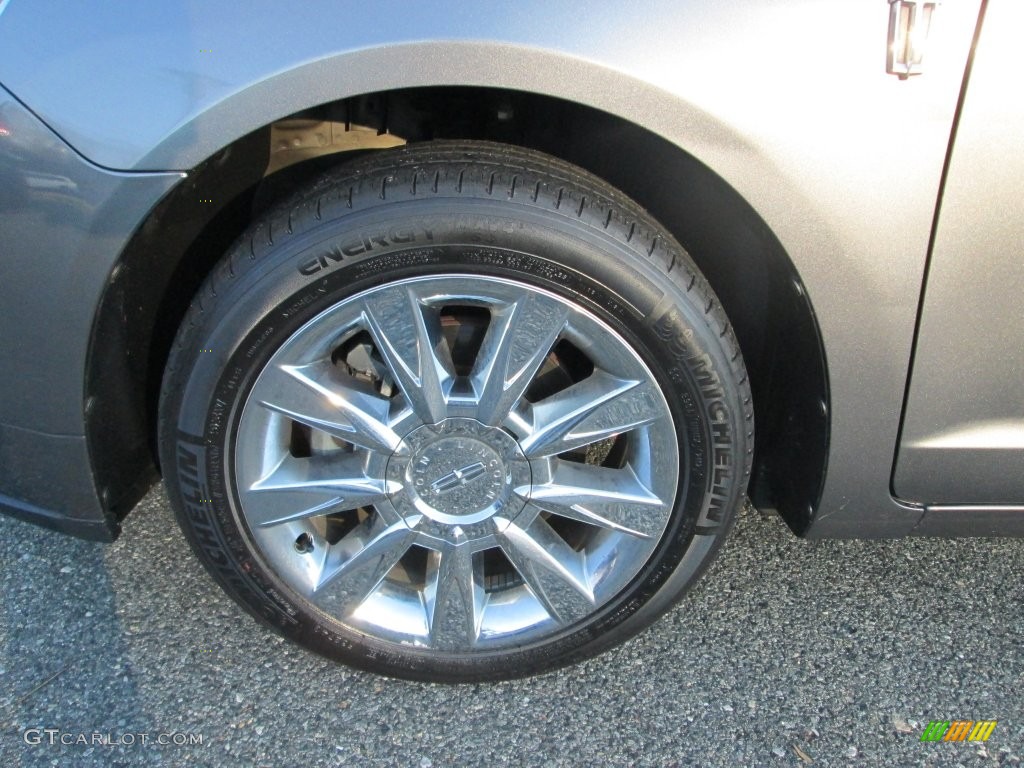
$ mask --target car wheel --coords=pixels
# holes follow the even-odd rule
[[[339,167],[253,225],[219,264],[189,309],[168,363],[161,399],[161,460],[169,494],[190,543],[215,578],[243,607],[291,640],[342,662],[390,675],[440,681],[482,680],[530,675],[590,656],[633,635],[668,609],[703,571],[730,527],[749,477],[753,428],[751,398],[738,346],[723,311],[689,257],[668,233],[624,195],[578,168],[535,152],[486,143],[433,142],[384,151]]]

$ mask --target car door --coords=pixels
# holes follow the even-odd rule
[[[962,97],[962,109],[947,163],[945,184],[934,227],[930,260],[921,302],[917,337],[893,482],[895,496],[926,504],[1021,505],[1024,501],[1024,185],[1024,106],[1019,85],[1024,70],[1019,50],[1019,30],[1024,27],[1024,4],[1010,0],[989,0],[981,25],[972,67]]]

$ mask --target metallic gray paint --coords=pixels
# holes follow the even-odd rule
[[[919,524],[911,531],[911,535],[954,537],[962,536],[989,537],[1024,537],[1024,506],[1002,505],[938,505],[926,507],[926,512]]]
[[[829,473],[811,536],[899,535],[912,529],[922,510],[891,499],[889,481],[934,204],[980,0],[944,4],[937,16],[927,75],[904,83],[884,73],[887,3],[844,0],[830,3],[824,17],[818,4],[804,1],[650,2],[642,9],[617,3],[526,2],[482,9],[451,1],[413,5],[388,1],[356,7],[314,1],[283,20],[279,4],[253,3],[243,12],[203,2],[163,5],[64,4],[15,0],[6,7],[0,27],[0,80],[77,149],[100,165],[130,169],[190,168],[242,135],[296,110],[360,93],[421,85],[488,85],[548,94],[605,110],[656,132],[715,171],[753,207],[787,252],[799,273],[822,328],[829,368],[832,401]],[[48,395],[33,402],[25,420],[71,430],[80,404]],[[141,194],[113,216],[117,232],[140,220],[154,195]],[[67,308],[78,316],[95,306],[96,284],[87,282],[87,290]],[[111,241],[87,276],[92,282],[117,253]],[[49,371],[82,370],[56,358],[32,363]]]
[[[0,288],[0,374],[3,378],[0,422],[59,435],[82,435],[83,398],[81,377],[95,308],[116,258],[145,213],[185,174],[132,174],[108,172],[91,165],[45,128],[25,108],[0,89],[0,119],[8,133],[0,137],[0,186],[4,191],[0,209],[3,237],[3,258],[6,266]]]
[[[52,435],[0,424],[0,511],[45,526],[93,540],[112,540],[118,529],[116,522],[101,506],[90,470],[90,460],[85,438],[80,436]]]
[[[116,258],[143,216],[184,174],[128,174],[107,172],[87,163],[0,87],[0,285],[0,497],[0,503],[28,515],[27,508],[58,510],[73,521],[109,522],[99,503],[85,444],[83,378],[94,313]]]
[[[1017,93],[1008,92],[1006,73],[1019,72],[1019,30],[1024,27],[1024,4],[1004,1],[990,3],[978,43],[944,190],[928,277],[900,448],[893,483],[897,496],[927,503],[1009,504],[1024,500],[1024,223],[1024,103]]]

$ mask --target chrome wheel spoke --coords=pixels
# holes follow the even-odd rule
[[[667,508],[665,502],[646,487],[629,466],[618,469],[559,461],[548,482],[533,485],[530,494],[530,501],[541,509],[588,524],[616,530],[635,536],[649,538],[658,534],[663,527]]]
[[[532,405],[532,432],[520,441],[523,453],[531,459],[555,455],[594,443],[652,422],[664,416],[657,391],[652,383],[618,378],[596,369],[591,376],[547,398]]]
[[[319,602],[336,606],[344,613],[351,613],[364,603],[406,553],[415,540],[415,533],[403,522],[387,523],[379,516],[375,515],[338,543],[327,548],[318,579],[313,588],[314,598]]]
[[[384,453],[395,451],[401,439],[388,425],[389,401],[383,397],[364,391],[353,381],[347,382],[334,366],[324,360],[300,366],[287,365],[269,366],[255,386],[251,396],[265,407],[296,421],[361,447]]]
[[[541,294],[531,293],[525,295],[519,300],[493,313],[470,377],[477,401],[477,419],[487,425],[498,426],[522,397],[566,324],[570,312],[565,306]]]
[[[368,327],[377,344],[377,349],[413,411],[425,423],[434,423],[443,419],[447,411],[447,397],[455,378],[449,351],[443,339],[438,316],[420,302],[414,290],[402,286],[377,291],[372,302],[364,302],[364,313]]]
[[[586,615],[595,608],[595,599],[587,578],[583,554],[572,549],[541,516],[537,516],[525,530],[512,522],[503,532],[501,546],[531,592],[550,617],[561,624],[570,623]]]
[[[340,457],[329,454],[297,459],[288,453],[267,475],[251,485],[243,495],[250,522],[259,527],[266,527],[320,515],[351,510],[371,505],[385,498],[389,489],[386,479],[368,476],[365,467],[365,458],[358,453],[349,453]]]
[[[453,650],[463,649],[476,643],[480,624],[487,598],[484,588],[482,567],[477,563],[469,546],[450,546],[440,552],[431,550],[428,560],[424,600],[431,644],[434,648]]]

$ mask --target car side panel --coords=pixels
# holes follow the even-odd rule
[[[184,174],[116,174],[92,166],[51,132],[7,92],[0,87],[0,510],[94,538],[109,534],[114,524],[105,511],[95,488],[84,436],[84,369],[94,314],[115,260],[143,216]]]
[[[840,0],[824,5],[803,0],[653,1],[640,7],[606,0],[589,4],[547,0],[472,6],[455,0],[412,4],[388,0],[356,7],[314,0],[283,16],[280,4],[253,2],[242,11],[211,3],[66,5],[50,0],[11,0],[0,22],[0,79],[69,142],[98,164],[128,169],[190,168],[223,146],[272,120],[316,104],[377,90],[428,85],[482,85],[534,91],[596,107],[645,126],[713,169],[754,208],[794,262],[820,323],[830,372],[831,453],[828,476],[810,536],[900,535],[917,523],[922,510],[893,500],[889,482],[933,210],[979,0],[944,4],[936,18],[927,74],[904,83],[884,73],[888,3]]]
[[[93,540],[111,541],[118,530],[116,521],[102,506],[92,476],[85,436],[52,435],[0,424],[0,512],[57,530]]]
[[[1014,504],[1024,500],[1024,259],[1024,103],[1020,91],[1019,29],[1024,28],[1024,4],[1011,0],[989,0],[951,156],[926,286],[900,449],[894,477],[894,492],[904,499],[931,504]]]

